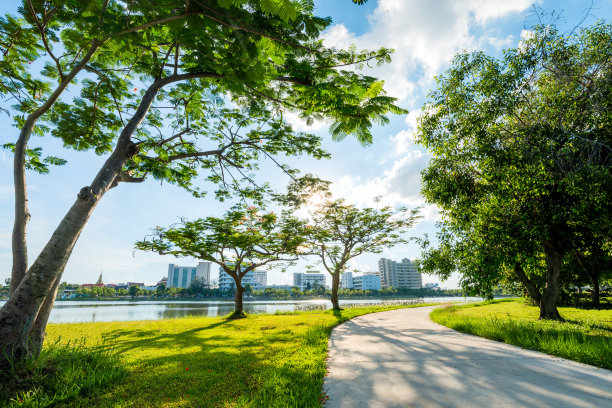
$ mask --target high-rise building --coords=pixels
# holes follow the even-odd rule
[[[346,289],[352,289],[354,288],[353,277],[353,273],[351,272],[344,272],[341,276],[341,280],[340,284],[341,288]]]
[[[304,273],[300,272],[301,273],[293,273],[293,285],[298,287],[302,290],[308,290],[312,288],[316,284],[320,285],[325,286],[326,282],[325,275],[317,272],[308,272]]]
[[[379,275],[370,273],[354,276],[352,272],[346,272],[342,274],[342,280],[341,284],[342,288],[346,289],[365,290],[381,290],[381,280]]]
[[[381,280],[381,285],[383,288],[388,287],[414,289],[418,289],[422,287],[422,278],[416,263],[405,258],[400,262],[393,261],[389,259],[381,258],[378,263],[379,269],[379,273]]]
[[[251,270],[242,278],[241,283],[244,288],[246,285],[250,285],[253,290],[262,290],[267,284],[267,270]],[[220,290],[228,290],[235,289],[236,285],[234,279],[228,274],[220,266],[219,271],[219,280],[218,284]]]
[[[170,288],[186,288],[196,279],[203,279],[208,284],[210,284],[210,280],[211,262],[199,262],[196,267],[179,266],[174,264],[169,264],[168,270],[167,287]]]

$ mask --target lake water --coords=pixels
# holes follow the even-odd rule
[[[184,301],[165,300],[167,301],[57,301],[54,306],[49,319],[50,323],[98,322],[117,321],[152,320],[176,318],[189,316],[214,317],[227,315],[233,311],[234,305],[233,300],[221,301],[217,300],[213,301],[202,300]],[[247,314],[268,313],[325,309],[331,308],[331,302],[326,299],[317,299],[313,300],[278,300],[244,301],[244,309]],[[346,307],[363,305],[400,304],[411,304],[425,302],[454,302],[481,301],[481,298],[471,297],[440,297],[436,298],[340,300],[340,304]],[[6,302],[0,301],[0,307]]]

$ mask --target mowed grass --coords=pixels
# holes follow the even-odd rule
[[[612,369],[612,310],[592,310],[564,307],[558,309],[565,322],[539,321],[539,309],[520,300],[506,300],[459,306],[450,306],[437,309],[431,313],[432,320],[447,327],[463,332],[550,354],[603,368]]]
[[[323,401],[322,388],[329,333],[334,326],[353,317],[374,312],[396,309],[403,306],[349,308],[337,313],[325,311],[270,315],[252,315],[244,319],[230,320],[223,318],[186,318],[151,321],[66,324],[52,324],[48,326],[47,340],[58,345],[77,342],[94,353],[98,350],[109,350],[118,366],[115,370],[118,374],[113,385],[101,384],[95,389],[84,387],[76,398],[63,398],[57,406],[69,407],[319,407]],[[54,398],[41,395],[24,400],[22,391],[20,401],[12,400],[11,406],[46,406]],[[47,381],[55,374],[50,372]],[[76,382],[83,380],[75,377]]]

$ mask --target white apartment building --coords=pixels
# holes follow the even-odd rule
[[[353,273],[351,272],[344,272],[341,276],[341,280],[340,285],[342,289],[353,289],[354,285],[353,278]]]
[[[243,277],[241,282],[243,287],[246,287],[246,285],[250,285],[252,290],[261,290],[265,288],[267,284],[267,271],[263,270],[251,270]],[[219,280],[218,284],[220,290],[228,290],[235,289],[236,285],[234,279],[228,274],[220,266],[219,271]]]
[[[326,285],[325,275],[317,272],[293,273],[293,286],[296,286],[300,288],[300,290],[308,290],[312,288],[316,284],[324,286]]]
[[[345,289],[366,290],[381,290],[381,281],[380,277],[376,274],[369,273],[360,275],[354,275],[353,272],[346,272],[342,274],[341,287]]]
[[[422,278],[416,263],[404,258],[400,263],[389,259],[381,258],[378,263],[382,288],[388,287],[414,289],[420,289],[422,286]]]
[[[203,279],[208,285],[210,282],[211,262],[199,262],[197,266],[181,266],[173,264],[169,264],[168,269],[167,288],[187,288],[194,279]]]

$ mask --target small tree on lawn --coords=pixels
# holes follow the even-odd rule
[[[243,304],[243,296],[245,289],[242,285],[242,280],[246,274],[260,267],[273,263],[290,263],[298,259],[301,248],[305,243],[303,222],[284,211],[280,217],[272,212],[261,213],[254,207],[238,206],[226,213],[223,218],[210,217],[189,221],[183,221],[178,225],[165,229],[157,226],[153,235],[142,241],[136,243],[136,249],[153,251],[162,254],[171,254],[177,256],[192,257],[217,264],[235,281],[235,310],[231,317],[236,318],[244,317]]]
[[[332,276],[331,302],[334,310],[340,310],[338,299],[338,292],[341,274],[347,269],[350,260],[367,253],[379,253],[385,249],[407,241],[401,236],[404,231],[413,226],[417,217],[417,210],[409,211],[403,207],[396,211],[390,207],[360,209],[353,205],[346,204],[343,199],[333,201],[329,201],[319,206],[312,213],[311,219],[313,224],[309,229],[309,253],[318,257],[325,270]]]

